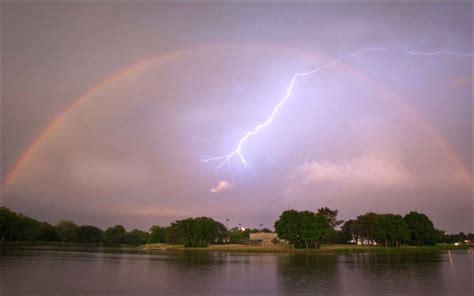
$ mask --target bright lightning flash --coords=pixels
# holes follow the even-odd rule
[[[227,164],[230,168],[230,163],[233,158],[236,157],[240,160],[245,167],[250,167],[250,163],[245,159],[242,149],[245,143],[249,138],[258,133],[262,129],[270,124],[280,109],[290,97],[298,77],[299,78],[315,74],[324,69],[335,65],[349,58],[364,54],[365,52],[379,51],[398,50],[413,56],[429,56],[438,55],[461,56],[469,57],[474,55],[474,53],[465,53],[446,51],[420,52],[415,52],[403,47],[391,47],[387,48],[366,48],[366,49],[348,54],[341,57],[310,71],[306,72],[297,73],[292,77],[285,95],[273,109],[267,119],[259,124],[251,130],[243,134],[236,147],[234,150],[227,154],[219,156],[207,158],[201,161],[206,162],[215,161],[219,164],[214,168],[217,170]]]

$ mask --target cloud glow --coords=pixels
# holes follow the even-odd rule
[[[393,161],[369,156],[361,156],[353,159],[349,161],[337,162],[336,163],[324,161],[320,162],[314,161],[304,163],[296,167],[294,172],[297,178],[300,178],[303,184],[328,183],[338,183],[348,185],[365,185],[388,186],[407,186],[411,184],[412,177],[405,168]]]
[[[232,189],[233,185],[232,183],[226,180],[221,180],[223,181],[219,181],[217,185],[211,188],[210,191],[211,193],[215,193],[223,191],[227,191]]]

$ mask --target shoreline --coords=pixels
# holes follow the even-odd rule
[[[141,247],[145,250],[156,251],[209,251],[232,252],[266,253],[301,253],[324,254],[345,254],[368,253],[417,253],[434,252],[448,250],[467,250],[474,247],[471,245],[462,245],[458,246],[445,244],[441,244],[433,246],[412,246],[390,247],[341,244],[323,245],[318,249],[295,249],[287,245],[254,245],[234,244],[212,245],[205,247],[184,247],[184,245],[179,245],[163,244],[150,244]]]
[[[390,247],[361,245],[341,244],[322,245],[320,249],[295,249],[288,245],[279,244],[273,245],[220,244],[218,245],[210,245],[206,247],[184,247],[184,245],[159,243],[136,246],[107,246],[94,244],[43,242],[32,242],[22,241],[20,242],[0,242],[0,249],[8,249],[12,250],[16,249],[33,250],[76,250],[92,252],[96,251],[105,252],[119,252],[123,251],[130,252],[185,252],[189,251],[204,252],[210,252],[259,253],[288,253],[311,254],[333,254],[337,255],[370,253],[381,254],[414,254],[454,250],[465,250],[474,249],[474,245],[463,245],[457,246],[449,244],[440,244],[432,246],[412,246]]]

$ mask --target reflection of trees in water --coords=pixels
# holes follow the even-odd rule
[[[279,280],[278,278],[279,289],[281,293],[291,294],[300,293],[309,293],[313,294],[320,293],[332,293],[337,289],[338,281],[337,273],[338,267],[337,260],[337,256],[331,255],[297,254],[290,254],[287,256],[279,256],[277,265]]]
[[[406,292],[421,291],[427,292],[427,285],[440,285],[441,273],[441,266],[442,258],[440,253],[430,253],[428,254],[357,254],[341,256],[339,262],[341,267],[338,275],[341,279],[340,293],[382,293],[397,294]]]
[[[277,260],[276,256],[272,254],[235,253],[225,252],[192,251],[175,252],[168,252],[151,264],[149,273],[153,272],[159,274],[155,280],[158,285],[163,287],[166,286],[165,292],[170,291],[179,294],[202,294],[207,295],[248,294],[265,294],[272,295],[275,293],[277,278],[276,264]]]
[[[428,254],[362,254],[353,256],[354,267],[360,269],[361,272],[367,276],[377,278],[383,278],[389,276],[394,279],[414,278],[412,277],[422,278],[424,277],[431,278],[438,272],[440,264],[442,260],[440,253],[430,253]],[[353,264],[348,264],[349,268]]]
[[[449,266],[445,261],[442,253],[429,253],[427,254],[363,254],[339,255],[290,254],[286,256],[279,256],[277,265],[278,273],[278,288],[280,293],[287,294],[315,294],[319,293],[344,295],[351,294],[389,294],[412,293],[417,291],[437,294],[436,291],[446,291],[451,287],[453,278],[447,279]]]

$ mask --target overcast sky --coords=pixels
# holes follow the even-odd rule
[[[424,212],[432,218],[437,228],[453,231],[473,231],[472,182],[472,57],[439,55],[429,56],[411,56],[398,49],[363,54],[298,80],[288,101],[281,107],[271,123],[246,141],[241,150],[252,167],[244,167],[237,157],[217,171],[218,161],[202,162],[204,158],[227,154],[235,149],[242,135],[267,119],[273,108],[284,96],[294,73],[308,71],[347,54],[369,47],[405,47],[414,51],[432,52],[440,50],[473,53],[473,4],[467,3],[390,4],[244,3],[220,4],[125,3],[117,4],[50,4],[2,3],[2,33],[2,161],[4,186],[1,203],[14,210],[54,223],[62,219],[104,227],[119,223],[129,229],[135,227],[146,229],[153,224],[166,224],[178,218],[205,215],[235,225],[271,227],[281,212],[289,208],[314,210],[324,206],[338,209],[342,219],[353,218],[368,211],[406,213],[412,210]]]

